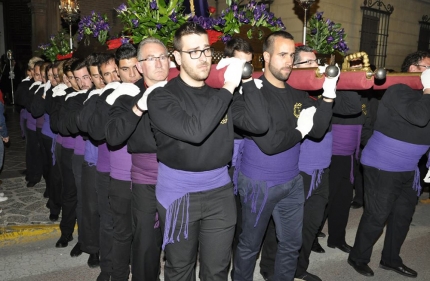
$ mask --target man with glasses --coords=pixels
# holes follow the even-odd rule
[[[174,54],[176,62],[181,67],[179,76],[169,81],[166,86],[155,89],[148,98],[136,104],[142,110],[148,110],[157,145],[158,173],[156,188],[157,207],[164,237],[162,246],[166,254],[166,261],[164,269],[166,280],[196,280],[195,267],[199,251],[200,265],[200,280],[227,280],[231,251],[231,245],[235,230],[236,218],[235,201],[227,166],[232,157],[234,132],[233,131],[232,113],[229,108],[235,88],[239,85],[245,60],[231,58],[224,76],[225,84],[219,91],[204,84],[211,68],[213,50],[210,46],[207,32],[199,24],[187,22],[176,30],[174,38]]]
[[[402,72],[422,72],[421,79],[423,90],[414,90],[403,84],[396,84],[387,89],[379,103],[376,120],[373,133],[362,153],[361,160],[364,172],[364,193],[365,211],[362,216],[358,227],[354,245],[349,255],[348,262],[358,273],[367,276],[373,276],[375,272],[367,265],[370,261],[373,247],[387,225],[385,240],[379,267],[409,277],[417,277],[417,272],[405,265],[400,255],[402,245],[406,238],[421,188],[418,165],[420,158],[429,150],[430,142],[430,52],[418,51],[406,56],[401,68]]]
[[[135,68],[139,71],[138,76],[142,73],[143,79],[138,80],[134,84],[124,83],[111,94],[107,98],[108,103],[112,105],[109,111],[109,119],[106,125],[106,139],[109,144],[115,147],[127,144],[126,148],[131,154],[131,176],[132,186],[131,193],[122,192],[122,198],[123,205],[127,205],[127,215],[129,219],[131,229],[123,236],[132,237],[131,256],[132,280],[159,280],[160,268],[160,260],[162,236],[157,215],[155,191],[158,169],[155,140],[152,131],[147,110],[143,109],[147,95],[156,87],[162,85],[161,81],[165,81],[169,72],[169,58],[167,49],[160,40],[153,38],[146,38],[140,42],[138,49],[134,54]],[[121,62],[119,62],[120,68],[121,77]]]

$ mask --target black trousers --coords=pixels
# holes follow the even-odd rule
[[[90,254],[94,254],[99,252],[100,226],[100,220],[98,202],[96,184],[96,165],[90,165],[86,160],[82,164],[82,180],[81,184],[82,188],[82,224],[79,226],[82,245],[81,246],[81,250]]]
[[[82,215],[83,217],[82,208],[82,166],[84,159],[84,155],[81,155],[73,154],[72,159],[72,164],[73,174],[75,178],[75,182],[77,195],[76,214],[77,221],[78,227],[78,242],[81,243],[81,235]]]
[[[354,188],[355,192],[354,196],[353,201],[361,205],[365,204],[364,203],[364,190],[363,171],[363,166],[360,164],[358,164],[355,172],[354,183]]]
[[[351,260],[368,264],[370,260],[374,245],[382,233],[385,225],[387,226],[381,260],[389,265],[396,267],[402,265],[403,262],[400,256],[401,247],[406,238],[418,199],[416,191],[412,189],[415,172],[388,172],[372,167],[364,166],[365,209],[360,221],[355,240],[354,246],[349,256]]]
[[[149,185],[133,183],[132,188],[131,208],[132,216],[132,231],[133,235],[132,248],[132,280],[138,281],[143,280],[159,280],[160,270],[160,261],[162,238],[161,228],[159,224],[157,209],[157,200],[155,194],[155,185]]]
[[[42,134],[41,128],[36,128],[36,135],[38,140],[41,159],[40,157],[39,161],[39,165],[42,165],[42,173],[44,180],[45,178],[46,190],[47,194],[49,194],[50,183],[49,180],[50,166],[51,168],[50,162],[52,162],[52,151],[51,153],[52,143],[50,148],[45,147],[44,142],[44,137],[47,137],[46,136]]]
[[[61,175],[59,165],[59,158],[57,154],[58,149],[61,153],[61,144],[55,144],[55,152],[53,155],[52,151],[53,139],[47,136],[42,135],[42,145],[44,149],[47,156],[46,159],[49,168],[46,183],[48,194],[48,205],[51,214],[59,215],[61,210],[61,194],[62,186]],[[53,156],[56,158],[54,163]]]
[[[355,160],[350,156],[343,156],[333,155],[331,160],[329,180],[329,199],[327,209],[328,231],[329,235],[327,241],[328,244],[336,246],[341,245],[346,243],[345,238],[349,214],[353,193],[353,185],[350,180],[351,164],[355,167]]]
[[[305,202],[304,207],[303,221],[302,238],[302,245],[299,256],[296,272],[296,276],[301,276],[306,272],[309,265],[309,259],[311,252],[313,241],[314,241],[324,216],[324,211],[328,202],[329,190],[329,168],[325,169],[320,183],[316,189],[314,189],[310,197],[306,199],[310,189],[312,177],[304,172],[300,172],[303,178]],[[276,233],[273,219],[271,219],[268,226],[261,253],[260,268],[261,273],[265,272],[270,276],[274,275],[274,270],[277,247]]]
[[[131,181],[125,181],[112,178],[111,177],[109,187],[109,200],[113,221],[113,232],[112,255],[112,264],[113,270],[111,278],[112,281],[119,281],[128,280],[130,272],[130,262],[132,238],[132,226],[131,203]]]
[[[26,152],[26,180],[30,182],[34,182],[35,183],[40,182],[43,172],[42,158],[40,145],[39,140],[37,136],[37,132],[27,128]]]
[[[110,208],[108,193],[109,184],[111,179],[108,172],[104,172],[96,171],[96,187],[98,207],[100,222],[99,238],[100,258],[100,267],[102,272],[110,273],[113,271],[112,260],[113,229],[113,223],[112,212]]]
[[[325,169],[320,183],[318,188],[314,189],[310,197],[305,201],[304,210],[304,215],[302,235],[302,246],[300,251],[296,273],[296,276],[301,276],[306,272],[309,265],[309,259],[311,252],[313,242],[317,234],[323,218],[325,209],[328,202],[329,192],[329,176],[330,172],[328,168]],[[312,176],[305,173],[301,172],[304,184],[304,194],[306,200],[311,184]]]
[[[76,222],[77,191],[75,180],[72,167],[72,158],[74,154],[74,150],[68,148],[62,147],[61,151],[60,168],[63,181],[62,198],[62,218],[60,223],[60,227],[62,235],[68,235],[73,233]]]
[[[237,222],[236,224],[232,247],[232,254],[233,256],[232,260],[234,260],[235,253],[239,242],[239,237],[242,231],[242,206],[240,196],[238,192],[235,196],[236,207],[237,213],[236,212],[237,218]],[[229,174],[233,182],[233,175],[235,167],[236,166],[231,166],[229,169]],[[234,279],[234,264],[232,261],[231,265],[232,269],[231,270],[231,278]]]
[[[184,227],[177,242],[176,236],[181,227],[183,215],[182,211],[178,213],[177,222],[174,227],[176,231],[175,242],[171,244],[167,244],[165,248],[166,259],[165,268],[165,280],[174,281],[185,280],[189,281],[196,280],[195,267],[197,260],[197,255],[199,252],[200,272],[199,276],[201,280],[210,281],[224,281],[228,279],[228,270],[231,257],[231,247],[235,229],[236,219],[236,215],[234,196],[231,183],[221,187],[207,191],[190,193],[188,215],[188,239],[184,239]],[[164,225],[166,221],[166,209],[157,201],[157,208],[159,212],[162,231],[164,231]]]

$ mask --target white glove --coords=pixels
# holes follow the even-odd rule
[[[322,76],[325,72],[326,68],[328,65],[326,64],[323,65],[325,66],[318,66],[319,72]]]
[[[430,183],[430,169],[429,169],[426,175],[423,180],[424,180],[425,183]]]
[[[262,80],[258,79],[253,79],[254,82],[257,88],[260,89],[263,87]],[[239,93],[242,94],[243,94],[242,87],[242,85],[239,89]]]
[[[224,84],[228,82],[234,83],[235,87],[238,87],[242,79],[242,74],[244,66],[247,60],[232,57],[230,58],[225,58],[221,59],[216,68],[218,70],[227,66],[228,66],[224,74]]]
[[[323,84],[323,93],[322,95],[323,97],[332,99],[336,98],[336,85],[340,74],[340,70],[338,66],[336,65],[337,69],[338,67],[338,72],[337,76],[329,78],[330,77],[325,77],[325,80]]]
[[[303,139],[311,130],[313,126],[313,117],[317,109],[313,106],[302,110],[298,119],[296,129],[300,131]]]
[[[159,87],[164,87],[167,83],[167,81],[161,81],[147,88],[143,95],[138,101],[136,105],[137,105],[138,109],[142,111],[146,111],[148,109],[147,106],[147,99],[150,93],[155,89]]]
[[[422,71],[421,78],[421,80],[423,87],[424,90],[430,88],[430,69],[426,69],[423,73]]]

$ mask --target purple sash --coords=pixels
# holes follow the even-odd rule
[[[156,188],[156,197],[159,203],[167,210],[165,222],[165,228],[162,249],[164,249],[167,244],[174,243],[174,233],[178,214],[181,208],[187,211],[184,223],[184,216],[182,217],[181,228],[176,238],[178,242],[182,229],[182,225],[184,225],[184,238],[188,239],[188,218],[189,194],[195,192],[208,191],[228,184],[231,180],[228,174],[227,166],[208,171],[200,172],[194,172],[177,170],[169,167],[160,162],[158,166],[158,178]]]
[[[243,139],[234,139],[234,144],[232,160],[232,166],[235,167],[239,152],[241,143],[243,142]]]
[[[96,170],[103,173],[110,172],[110,153],[107,147],[107,144],[105,143],[98,145],[98,155],[97,159]]]
[[[31,131],[36,131],[36,119],[27,111],[26,125],[28,129],[33,130]]]
[[[62,139],[62,146],[65,148],[70,149],[74,149],[75,145],[75,139],[73,137],[67,136],[63,136]]]
[[[323,139],[319,142],[315,142],[305,138],[300,147],[299,165],[299,170],[307,174],[312,176],[310,189],[306,199],[308,199],[312,193],[313,190],[317,188],[321,180],[324,169],[329,167],[331,161],[332,153],[332,147],[333,137],[331,132],[327,132]]]
[[[57,134],[56,139],[56,141],[57,143],[62,145],[63,141],[63,137],[59,134]]]
[[[263,185],[266,189],[263,200],[256,218],[255,227],[257,224],[260,216],[265,206],[270,188],[280,184],[287,183],[296,177],[299,173],[298,165],[300,149],[300,144],[298,143],[293,147],[283,152],[273,155],[264,154],[255,143],[255,142],[249,139],[244,139],[243,147],[239,153],[239,157],[235,168],[248,178],[246,183],[245,194],[243,199],[245,203],[249,200],[251,200],[251,212],[256,213],[257,211],[257,198],[262,195],[259,193],[260,187]]]
[[[151,184],[155,185],[157,183],[158,167],[157,157],[155,153],[133,153],[132,156],[131,179],[133,183],[142,184]]]
[[[88,166],[92,166],[96,165],[97,161],[98,154],[98,150],[97,146],[93,145],[93,144],[90,140],[86,140],[85,143],[85,147],[84,160],[90,165]]]
[[[36,120],[36,127],[38,128],[42,128],[44,123],[44,116],[40,116],[42,117],[38,117]]]
[[[74,150],[74,154],[77,155],[84,155],[85,151],[85,142],[82,137],[81,135],[77,135],[75,138]]]
[[[25,130],[27,114],[27,110],[25,109],[21,109],[20,114],[20,121],[21,135],[23,139],[25,136]]]
[[[56,138],[57,134],[53,133],[50,127],[50,117],[46,112],[44,115],[44,121],[41,132],[46,136],[47,136],[54,139]]]
[[[131,154],[127,151],[127,147],[126,145],[119,149],[114,151],[110,150],[110,176],[115,179],[125,181],[131,181],[131,165],[132,167],[131,160]]]
[[[419,196],[421,190],[418,163],[420,159],[427,151],[430,147],[430,145],[421,145],[413,144],[394,139],[387,136],[378,131],[374,131],[366,146],[363,150],[361,158],[361,164],[373,167],[390,172],[402,172],[415,171],[415,177],[413,185],[414,190],[417,190]]]

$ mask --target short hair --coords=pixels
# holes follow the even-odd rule
[[[34,68],[34,65],[36,62],[43,61],[43,59],[39,57],[33,57],[29,60],[28,65],[28,66],[30,69]]]
[[[86,62],[84,59],[77,59],[77,60],[73,62],[70,66],[71,71],[73,72],[87,67]]]
[[[89,67],[92,66],[98,66],[99,62],[99,53],[93,53],[89,55],[88,55],[85,60],[86,61],[86,65],[89,71]]]
[[[72,64],[78,59],[76,58],[72,58],[68,59],[68,60],[64,62],[63,67],[63,74],[66,74],[67,76],[67,72],[71,72],[72,71],[71,68],[71,64]]]
[[[63,79],[64,72],[63,67],[65,62],[66,61],[63,60],[55,62],[53,68],[57,68],[58,70],[58,75],[61,82],[64,82]]]
[[[297,47],[296,46],[295,51],[294,64],[295,64],[301,61],[300,54],[301,52],[305,52],[307,53],[314,52],[314,49],[306,45],[302,45]]]
[[[192,22],[187,22],[183,24],[182,24],[175,32],[173,45],[175,50],[180,51],[182,48],[182,43],[181,41],[182,37],[187,35],[194,34],[200,35],[201,34],[206,34],[207,36],[207,31],[200,25],[196,23]]]
[[[250,53],[252,54],[254,52],[252,47],[250,43],[244,39],[239,37],[235,37],[230,40],[229,40],[225,46],[224,51],[224,56],[229,57],[234,57],[234,52],[236,51],[246,53]]]
[[[121,45],[115,52],[115,61],[117,65],[119,65],[119,61],[125,59],[137,58],[137,53],[136,49],[132,44],[128,43]]]
[[[294,38],[289,32],[280,30],[282,31],[276,31],[268,35],[265,39],[263,43],[263,52],[267,52],[271,53],[273,50],[273,43],[275,39],[275,38],[280,37],[286,39],[294,40]]]
[[[159,39],[151,37],[148,37],[140,42],[138,46],[137,52],[137,56],[138,60],[140,60],[144,59],[142,56],[141,51],[143,47],[147,44],[153,43],[161,45],[164,48],[166,53],[168,53],[167,47],[164,44],[164,43],[159,40]]]
[[[48,76],[49,69],[50,71],[53,67],[53,63],[49,62],[47,62],[45,66],[45,73],[47,78]]]
[[[47,77],[48,72],[47,69],[48,66],[52,64],[49,62],[44,62],[40,67],[40,71],[42,75],[42,73]]]
[[[42,68],[42,67],[45,62],[42,60],[40,61],[35,62],[33,67],[35,68],[36,66],[40,68]]]
[[[101,67],[101,65],[106,64],[110,61],[111,61],[115,62],[115,58],[114,54],[110,53],[103,53],[98,56],[99,63],[98,64],[98,70],[100,74],[102,74]]]
[[[416,65],[421,61],[426,58],[430,58],[430,52],[426,51],[417,51],[407,55],[402,64],[401,68],[401,72],[408,72],[410,66],[412,65]]]

